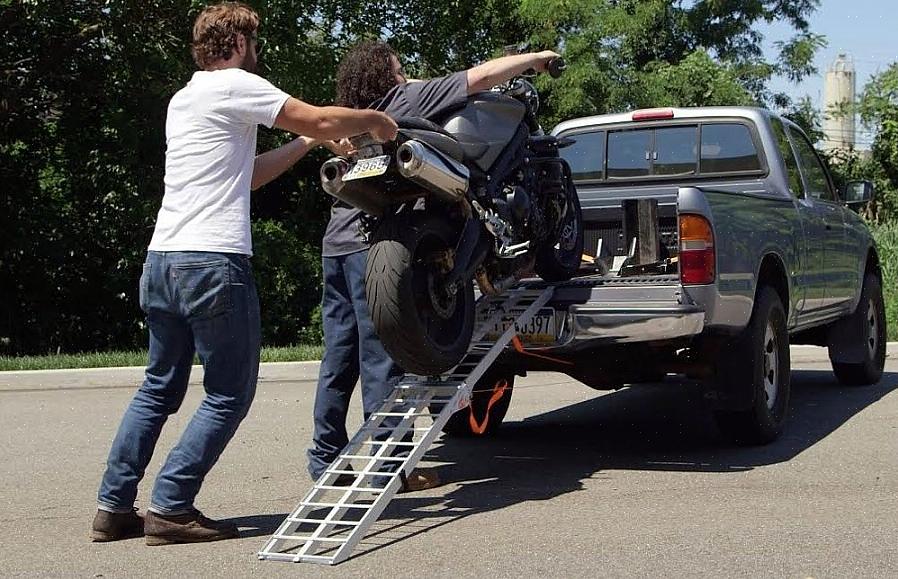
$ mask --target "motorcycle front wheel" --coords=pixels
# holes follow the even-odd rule
[[[442,374],[456,365],[468,350],[474,323],[474,290],[470,280],[461,281],[450,287],[442,282],[446,257],[455,246],[457,236],[446,221],[436,216],[413,212],[411,216],[404,214],[391,215],[383,219],[373,235],[366,268],[366,294],[370,315],[376,331],[386,350],[398,365],[408,372],[425,376]]]
[[[566,281],[575,276],[579,269],[581,263],[584,244],[584,234],[581,208],[577,192],[572,182],[566,178],[563,192],[559,192],[563,200],[563,212],[554,243],[547,243],[536,251],[535,271],[543,279],[549,282],[557,282]]]

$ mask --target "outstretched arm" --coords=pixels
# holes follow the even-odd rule
[[[301,136],[284,145],[256,156],[254,162],[251,189],[255,190],[270,182],[285,172],[319,143],[315,140],[308,137]]]
[[[497,58],[474,67],[467,71],[468,89],[468,94],[480,92],[502,83],[532,68],[539,72],[544,72],[549,61],[560,56],[551,50],[542,52],[508,56]]]
[[[291,97],[285,103],[275,120],[274,126],[298,134],[321,140],[335,140],[368,132],[378,140],[386,142],[396,138],[397,124],[386,114],[376,111],[365,109],[358,110],[333,106],[318,107]]]

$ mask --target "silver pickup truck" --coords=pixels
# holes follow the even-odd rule
[[[871,384],[880,380],[885,358],[885,322],[878,254],[870,232],[853,209],[873,198],[870,182],[854,182],[837,192],[827,169],[807,137],[796,125],[763,109],[736,107],[647,110],[574,119],[559,124],[552,133],[571,140],[561,153],[570,165],[582,205],[586,236],[583,275],[556,288],[550,306],[519,332],[523,343],[506,355],[478,386],[471,406],[448,425],[449,432],[494,432],[504,416],[514,376],[530,370],[561,371],[596,389],[613,389],[625,384],[673,380],[673,375],[702,381],[721,430],[739,443],[758,444],[774,440],[785,426],[790,392],[790,344],[827,345],[836,377],[844,384]]]

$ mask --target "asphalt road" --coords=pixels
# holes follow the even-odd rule
[[[242,539],[209,544],[148,547],[139,539],[100,545],[87,541],[97,485],[115,428],[140,376],[140,370],[0,374],[0,575],[101,577],[136,576],[522,577],[649,576],[897,577],[898,568],[898,352],[892,350],[883,381],[872,387],[844,388],[835,382],[821,350],[796,350],[791,425],[780,441],[763,448],[732,448],[720,440],[694,385],[661,384],[600,394],[557,374],[534,374],[518,383],[503,434],[494,440],[440,440],[426,457],[448,483],[440,488],[398,497],[350,560],[334,568],[257,561],[256,554],[268,536],[308,490],[304,453],[310,437],[314,366],[265,365],[254,407],[204,486],[197,505],[209,516],[234,518],[244,531]],[[166,427],[138,501],[146,501],[151,479],[203,393],[191,387],[184,409]],[[360,403],[350,418],[358,423]]]

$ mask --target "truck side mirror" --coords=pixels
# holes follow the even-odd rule
[[[864,180],[862,181],[852,181],[847,183],[843,189],[841,197],[843,202],[846,206],[853,207],[861,206],[871,201],[874,197],[874,188],[872,182]]]

